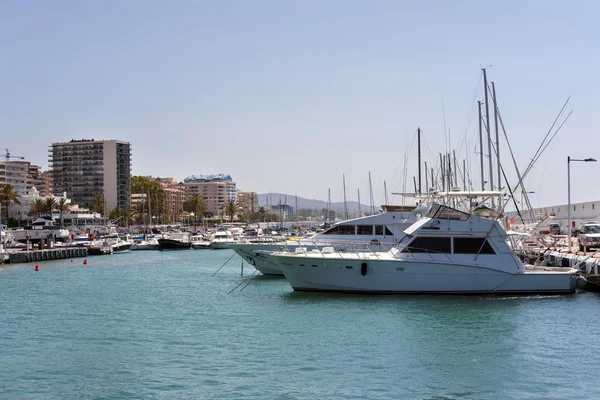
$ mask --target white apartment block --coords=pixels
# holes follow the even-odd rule
[[[131,143],[115,140],[105,140],[83,139],[66,142],[53,143],[50,149],[49,161],[52,168],[53,184],[52,189],[54,193],[61,193],[66,192],[68,197],[76,204],[86,208],[90,206],[96,195],[103,195],[107,212],[118,206],[124,209],[129,209],[131,204]]]
[[[36,186],[43,186],[43,179],[39,171],[40,167],[25,161],[4,161],[0,163],[0,184],[10,184],[14,189],[18,196],[25,196],[33,187],[37,187],[37,190],[44,189]]]

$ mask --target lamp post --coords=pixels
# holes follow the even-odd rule
[[[572,230],[571,209],[570,186],[570,162],[578,161],[579,162],[596,162],[597,160],[593,158],[579,159],[573,159],[568,155],[567,163],[568,167],[567,166],[568,172],[568,252],[571,253],[571,244]]]

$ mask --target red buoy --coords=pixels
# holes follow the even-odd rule
[[[87,265],[87,261],[88,260],[84,259],[83,264],[86,265]]]
[[[39,271],[39,266],[37,265],[35,265],[35,271]]]

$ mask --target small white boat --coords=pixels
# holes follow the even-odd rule
[[[145,240],[136,240],[132,243],[131,248],[131,250],[160,250],[160,246],[157,238],[149,238]]]
[[[229,249],[230,245],[234,243],[234,239],[232,233],[228,230],[219,230],[214,233],[210,245],[210,249]]]
[[[426,216],[404,231],[405,236],[396,247],[387,252],[373,252],[369,251],[342,253],[335,251],[333,247],[311,250],[300,247],[291,252],[287,251],[274,253],[270,256],[280,268],[294,290],[381,293],[451,293],[455,294],[488,293],[573,293],[576,289],[577,270],[570,268],[558,268],[524,265],[507,243],[508,235],[497,220],[476,216],[441,205],[434,205]]]
[[[193,235],[189,237],[189,239],[191,243],[191,248],[199,250],[204,249],[210,249],[211,247],[211,241],[208,239],[203,235]]]

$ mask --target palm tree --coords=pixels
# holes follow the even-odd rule
[[[39,218],[40,215],[45,212],[45,203],[44,201],[40,199],[36,199],[30,206],[28,212],[28,216],[32,217]]]
[[[44,202],[44,212],[49,214],[51,217],[54,210],[55,210],[57,206],[57,202],[56,198],[50,196],[49,198],[48,196]]]
[[[104,196],[100,194],[96,194],[93,199],[89,207],[90,211],[102,214],[104,214]]]
[[[230,217],[230,222],[233,222],[234,217],[236,214],[238,210],[238,205],[236,201],[232,199],[230,199],[230,200],[226,202],[224,206],[224,213]]]
[[[6,216],[5,220],[6,225],[8,225],[9,219],[9,211],[10,205],[14,203],[18,205],[21,204],[20,199],[13,186],[9,184],[4,184],[0,186],[0,200],[3,204]]]
[[[69,211],[71,207],[71,205],[69,201],[65,198],[61,198],[56,204],[55,209],[60,212],[59,218],[61,228],[63,225],[63,212]]]
[[[205,199],[199,194],[194,194],[187,198],[184,204],[184,210],[190,212],[194,212],[194,226],[197,226],[197,215],[204,215],[207,209],[207,205]]]

